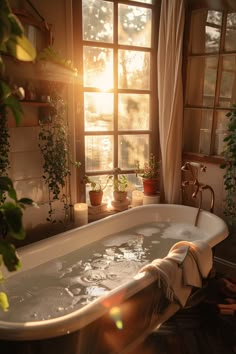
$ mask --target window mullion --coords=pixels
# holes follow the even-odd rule
[[[223,53],[224,49],[225,40],[226,28],[227,18],[227,14],[228,13],[224,12],[222,18],[221,34],[220,41],[220,45],[218,57],[217,73],[216,80],[215,97],[214,102],[213,113],[213,117],[212,128],[211,137],[210,154],[213,155],[215,143],[215,134],[217,126],[217,112],[216,110],[218,106],[219,108],[220,91],[222,78],[223,66],[223,56],[219,53]]]
[[[118,168],[118,4],[116,1],[114,4],[114,27],[113,25],[114,31],[114,81],[114,158],[114,168]]]

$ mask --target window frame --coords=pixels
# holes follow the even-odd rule
[[[186,16],[184,36],[184,56],[183,60],[184,104],[184,112],[186,109],[207,110],[213,110],[211,140],[210,149],[210,154],[208,155],[195,152],[188,152],[183,150],[183,159],[195,160],[200,162],[220,164],[224,161],[223,157],[213,154],[213,150],[215,141],[215,134],[217,118],[217,112],[222,111],[228,112],[230,108],[222,107],[218,105],[220,93],[221,75],[222,75],[223,57],[228,56],[236,55],[236,51],[224,51],[226,24],[227,15],[229,12],[236,11],[236,5],[232,5],[226,0],[224,6],[216,3],[213,8],[204,0],[200,3],[197,3],[193,0],[189,0],[186,12]],[[218,61],[216,77],[216,83],[214,101],[213,106],[196,106],[187,104],[187,87],[189,78],[188,73],[189,58],[193,58],[195,57],[205,57],[203,58],[217,57]],[[191,19],[193,11],[200,10],[204,10],[222,11],[222,20],[220,44],[218,52],[212,52],[197,54],[191,54],[190,46],[191,44]],[[211,27],[215,27],[212,23]]]
[[[157,97],[157,56],[158,34],[160,10],[161,0],[155,1],[153,5],[134,1],[106,0],[105,1],[114,3],[114,43],[95,42],[83,40],[82,25],[82,1],[72,0],[73,18],[73,34],[74,38],[73,43],[74,61],[75,65],[78,69],[78,79],[75,83],[74,88],[75,102],[75,149],[76,159],[81,162],[81,166],[77,172],[77,200],[86,201],[86,190],[83,181],[83,176],[86,174],[91,177],[95,175],[103,175],[112,174],[116,177],[118,174],[118,141],[119,135],[125,135],[127,132],[129,135],[148,134],[150,138],[150,142],[149,151],[159,156],[158,112]],[[150,90],[119,89],[117,80],[114,83],[114,89],[106,91],[114,93],[114,126],[113,130],[101,131],[85,131],[84,122],[84,111],[83,96],[84,92],[100,92],[100,89],[83,87],[83,52],[82,47],[86,45],[107,48],[114,48],[114,77],[116,80],[116,73],[118,69],[118,60],[117,55],[119,49],[135,50],[143,52],[150,52]],[[123,4],[132,6],[143,7],[152,9],[152,27],[151,48],[130,46],[122,44],[118,44],[118,4]],[[117,113],[118,111],[118,93],[146,93],[150,94],[150,130],[122,130],[119,134]],[[84,137],[92,135],[109,135],[114,136],[114,151],[113,155],[114,167],[113,171],[96,171],[87,173],[85,170],[85,150]],[[125,174],[134,174],[135,170],[125,169],[120,173]]]

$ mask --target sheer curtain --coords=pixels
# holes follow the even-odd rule
[[[159,40],[157,64],[158,80],[159,120],[161,154],[163,175],[163,184],[165,203],[179,203],[181,199],[181,174],[182,152],[182,136],[183,114],[183,98],[182,75],[182,49],[185,11],[184,10],[184,0],[162,0],[159,34]]]

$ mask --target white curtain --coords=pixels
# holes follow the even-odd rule
[[[182,75],[182,49],[185,11],[184,10],[184,0],[162,0],[159,34],[158,57],[157,61],[158,83],[159,117],[160,141],[163,176],[163,184],[165,203],[180,203],[181,199],[181,173],[182,151],[182,136],[183,114],[183,98]]]

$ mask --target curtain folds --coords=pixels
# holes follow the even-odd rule
[[[159,114],[159,125],[160,137],[161,155],[163,175],[163,185],[165,200],[166,203],[180,203],[181,199],[181,174],[182,152],[182,137],[183,115],[183,96],[182,73],[182,50],[185,12],[184,5],[184,0],[163,0],[162,3],[160,19],[159,38],[157,64],[158,86]]]

